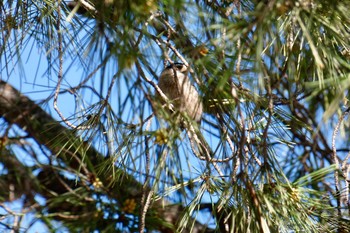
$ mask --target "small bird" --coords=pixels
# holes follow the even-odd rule
[[[175,63],[166,67],[162,72],[158,81],[158,85],[162,92],[166,95],[169,100],[172,105],[173,103],[175,113],[186,114],[191,119],[199,124],[201,120],[203,111],[203,106],[199,94],[196,89],[192,84],[188,76],[188,68],[184,64],[180,63]],[[165,101],[160,98],[162,103]]]

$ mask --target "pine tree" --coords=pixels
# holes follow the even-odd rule
[[[349,199],[350,163],[348,106],[350,37],[348,7],[350,1],[309,0],[305,1],[275,0],[205,0],[201,1],[167,0],[104,1],[88,0],[62,1],[8,0],[0,2],[0,55],[1,59],[0,104],[0,202],[0,229],[18,232],[40,229],[44,232],[329,232],[349,232],[350,203]],[[203,109],[202,121],[196,122],[185,112],[177,110],[179,103],[165,95],[157,83],[163,68],[179,63],[186,67],[189,80],[198,92]]]

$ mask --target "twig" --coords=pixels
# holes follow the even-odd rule
[[[179,56],[179,59],[183,62],[185,66],[189,67],[189,63],[186,60],[178,51],[170,42],[162,40],[163,39],[158,38],[159,40],[159,41],[163,43],[173,51],[178,58]]]
[[[143,228],[140,228],[140,233],[143,233],[144,232],[145,222],[145,217],[150,204],[151,198],[153,195],[153,190],[150,190],[147,196],[147,198],[142,209],[142,214],[143,224]]]
[[[153,190],[149,191],[148,196],[147,194],[148,188],[149,179],[150,163],[150,157],[149,152],[148,139],[146,135],[145,138],[145,146],[146,166],[146,176],[144,184],[142,187],[142,196],[140,202],[141,202],[140,205],[141,206],[140,211],[140,215],[139,232],[142,233],[144,232],[145,228],[145,221],[146,215],[150,202],[151,197],[153,194]],[[147,196],[147,198],[146,199],[146,194]]]
[[[348,160],[350,159],[350,152],[348,152],[348,153],[344,160],[343,160],[341,168],[342,172],[342,176],[344,177],[345,181],[344,189],[346,193],[344,196],[345,198],[344,202],[346,203],[348,207],[349,214],[350,216],[350,202],[349,198],[350,188],[349,182],[350,184],[350,176],[349,178],[350,170],[350,164],[348,164]]]
[[[232,141],[228,134],[228,129],[221,124],[220,123],[220,127],[223,133],[221,134],[225,135],[226,139],[226,140],[228,143],[232,153],[230,157],[223,159],[218,160],[220,159],[214,160],[217,162],[227,162],[232,159],[237,155],[237,151],[234,146]],[[217,118],[222,121],[222,116],[221,118],[220,114],[217,114]]]
[[[349,107],[348,109],[344,111],[340,117],[338,122],[333,132],[332,139],[332,158],[333,162],[336,166],[336,169],[334,174],[335,184],[337,204],[338,214],[340,218],[341,216],[341,207],[340,192],[339,175],[338,171],[340,167],[339,166],[339,160],[337,156],[335,141],[337,135],[341,124],[345,116],[349,113],[350,109]]]
[[[87,77],[76,86],[71,88],[70,91],[70,92],[74,93],[74,92],[82,87],[87,81],[91,79],[96,72],[102,67],[106,64],[103,62],[97,66]]]
[[[9,230],[11,227],[11,233],[15,233],[19,232],[21,222],[23,218],[27,213],[31,211],[35,208],[39,207],[39,205],[40,204],[36,203],[21,210],[23,211],[20,212],[16,212],[7,207],[5,204],[1,203],[0,202],[0,207],[1,207],[8,213],[14,217],[12,227],[8,226]],[[4,213],[2,217],[6,217],[7,215],[8,214],[4,215]],[[0,218],[0,220],[3,220],[5,218]]]
[[[61,28],[61,0],[59,0],[58,3],[57,11],[58,15],[57,19],[57,23],[58,43],[58,50],[59,62],[58,79],[54,96],[53,106],[55,110],[64,123],[68,126],[75,129],[78,127],[73,124],[66,118],[64,116],[58,107],[57,103],[61,85],[63,78],[63,38]]]
[[[350,152],[348,152],[347,156],[345,158],[342,163],[342,170],[346,170],[347,161],[350,159]]]
[[[189,138],[192,151],[195,155],[195,156],[201,160],[208,160],[208,157],[206,156],[201,156],[199,152],[196,151],[195,147],[195,143],[201,147],[206,151],[206,154],[210,156],[213,152],[211,152],[208,145],[204,141],[204,139],[201,140],[198,136],[194,131],[187,131]],[[236,156],[237,152],[233,152],[235,151],[233,150],[231,156],[227,158],[222,159],[212,158],[210,157],[210,161],[213,162],[218,163],[222,163],[230,161],[234,157]],[[231,149],[234,149],[234,147],[232,143],[231,139],[227,139],[229,140],[231,145],[230,147]],[[195,135],[195,136],[193,135],[194,133]]]
[[[150,22],[155,18],[160,16],[163,14],[159,11],[157,11],[152,13],[151,14],[151,15],[147,20],[144,25],[146,27],[148,26],[149,22]],[[141,30],[137,30],[140,34],[135,44],[135,45],[132,46],[135,48],[137,48],[141,42],[144,34],[142,30],[141,28]]]
[[[224,175],[221,170],[218,166],[216,160],[212,158],[211,157],[212,152],[210,151],[209,147],[206,143],[204,139],[202,140],[200,140],[192,124],[189,124],[188,126],[188,130],[187,132],[190,140],[190,142],[193,138],[199,148],[201,148],[203,152],[205,155],[205,157],[199,155],[199,153],[196,153],[193,147],[192,149],[195,154],[199,159],[204,160],[204,159],[209,163],[213,165],[215,169],[223,180],[224,180]],[[191,144],[191,148],[193,145],[193,141]]]
[[[240,75],[242,55],[241,46],[241,38],[239,37],[237,41],[237,49],[238,53],[236,67],[237,77],[239,81],[239,85],[242,86],[241,76]],[[238,16],[241,17],[241,8],[240,1],[237,1],[235,4],[237,8]],[[234,87],[232,87],[233,89],[234,91]]]
[[[138,70],[139,71],[142,78],[144,80],[152,86],[157,92],[161,97],[163,100],[167,105],[166,107],[170,109],[168,110],[174,111],[174,107],[173,104],[171,104],[168,98],[162,91],[158,86],[158,85],[153,82],[153,81],[146,77],[146,76],[142,70],[142,69],[138,61],[135,62],[137,63],[135,63]]]

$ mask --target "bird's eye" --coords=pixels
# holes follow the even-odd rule
[[[179,70],[182,70],[184,66],[182,63],[174,63],[175,68]]]

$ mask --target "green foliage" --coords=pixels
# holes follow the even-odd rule
[[[137,231],[182,232],[347,232],[349,213],[349,123],[346,118],[348,107],[350,36],[348,7],[350,0],[336,2],[321,0],[296,1],[284,0],[254,1],[164,1],[156,0],[140,1],[107,0],[101,1],[31,1],[4,1],[0,3],[0,48],[1,66],[0,101],[1,163],[4,168],[1,178],[1,206],[8,216],[16,216],[6,205],[22,197],[23,209],[21,216],[31,212],[36,214],[33,224],[38,219],[52,231],[61,231],[53,226],[57,223],[72,232],[107,231],[133,232]],[[190,67],[189,78],[199,91],[205,111],[200,126],[180,113],[178,118],[154,96],[157,91],[157,79],[165,65],[180,61]],[[23,86],[29,83],[36,93],[43,89],[46,93],[42,102],[32,102],[4,82],[17,85],[14,76]],[[36,70],[26,70],[26,63],[37,64]],[[30,174],[26,183],[23,171]],[[8,189],[14,185],[18,187],[15,191]],[[12,228],[19,228],[13,220]],[[45,203],[38,201],[37,197],[43,198]],[[43,112],[44,106],[50,113]]]

